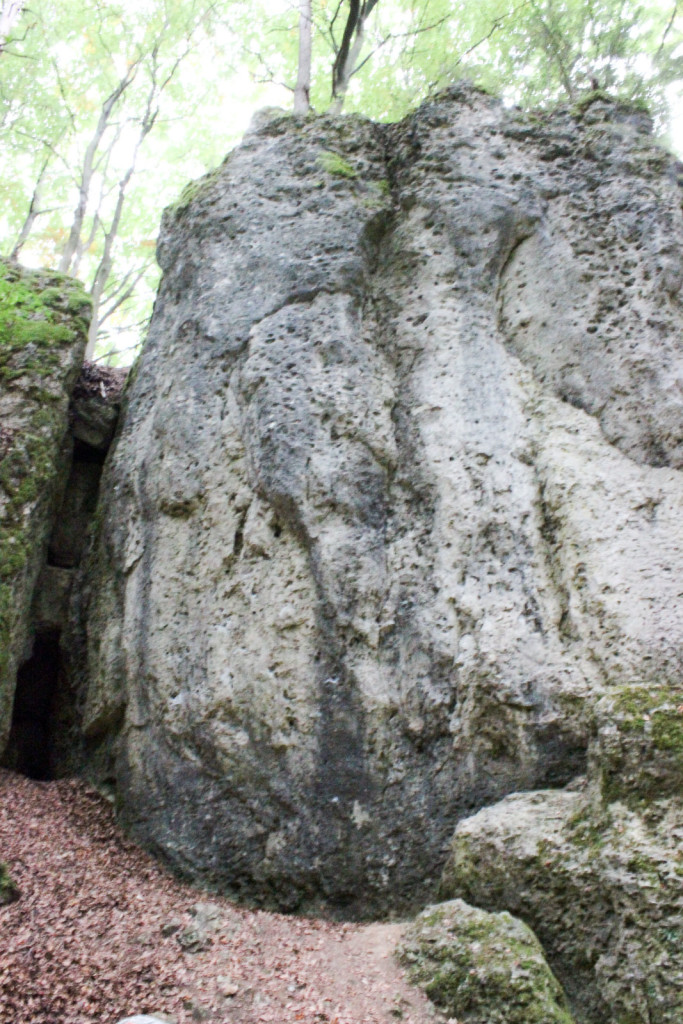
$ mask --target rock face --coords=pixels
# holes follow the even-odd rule
[[[71,443],[68,434],[68,402],[82,364],[90,315],[90,300],[76,282],[55,274],[31,272],[0,262],[0,758],[8,745],[18,668],[30,655],[32,640],[31,606],[39,573],[46,560],[48,541],[69,469]]]
[[[78,624],[84,652],[78,676],[90,774],[116,789],[122,819],[136,836],[195,879],[286,908],[326,902],[356,916],[415,903],[433,890],[455,824],[468,814],[515,791],[563,786],[584,771],[595,704],[635,680],[646,690],[679,670],[683,619],[678,580],[683,568],[681,382],[683,239],[678,165],[653,143],[645,115],[603,100],[546,116],[523,115],[470,88],[454,88],[398,125],[378,126],[359,119],[267,119],[214,173],[187,191],[163,222],[158,255],[164,274],[149,335],[103,483],[99,538],[88,563],[88,585]]]

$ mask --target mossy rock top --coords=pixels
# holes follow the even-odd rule
[[[58,369],[60,361],[59,349],[75,342],[79,335],[87,331],[92,302],[79,283],[56,273],[29,271],[7,262],[0,262],[0,384],[10,385],[17,380],[39,389],[43,383],[49,391],[48,378]]]
[[[680,685],[651,687],[636,684],[620,688],[600,701],[596,709],[597,735],[592,752],[593,763],[600,779],[603,798],[608,802],[623,800],[627,802],[656,799],[683,794],[683,689]]]

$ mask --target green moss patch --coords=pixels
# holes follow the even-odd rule
[[[208,191],[217,179],[220,171],[220,167],[209,172],[201,177],[190,182],[186,185],[177,200],[168,208],[173,213],[180,213],[187,209],[192,203]]]
[[[317,155],[316,162],[326,173],[333,175],[353,179],[357,177],[357,173],[348,161],[334,151],[326,150]]]
[[[59,275],[44,275],[25,271],[7,264],[0,264],[0,383],[9,383],[20,378],[42,379],[48,377],[58,366],[60,361],[58,349],[74,341],[77,333],[87,331],[91,300],[77,283]],[[46,394],[35,397],[46,398]]]
[[[607,801],[622,800],[629,802],[654,799],[683,793],[683,690],[666,687],[649,687],[634,685],[621,688],[601,701],[597,708],[598,736],[593,755],[600,775],[603,795]]]

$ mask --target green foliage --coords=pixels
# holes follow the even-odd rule
[[[103,348],[123,347],[132,328],[134,341],[149,311],[159,274],[153,258],[160,214],[185,183],[222,157],[239,129],[217,132],[215,128],[228,84],[211,81],[203,69],[219,67],[227,80],[233,68],[225,53],[240,30],[248,41],[247,11],[234,0],[227,0],[220,10],[229,17],[239,9],[241,16],[214,41],[219,12],[214,0],[153,0],[141,6],[125,0],[87,0],[75,5],[63,0],[42,0],[24,9],[22,20],[0,61],[0,123],[4,132],[0,160],[0,237],[7,256],[19,240],[31,207],[38,212],[20,256],[32,264],[58,266],[75,221],[79,195],[90,160],[92,165],[86,205],[77,248],[65,270],[77,275],[98,298],[98,269],[106,278],[100,309]],[[111,235],[111,269],[106,267],[107,236]],[[114,96],[102,130],[104,106]],[[120,213],[117,208],[121,189],[126,196]]]
[[[529,108],[561,101],[574,102],[596,87],[630,101],[643,99],[663,124],[668,112],[666,89],[683,78],[683,26],[676,20],[674,0],[519,0],[481,0],[476,5],[466,0],[380,0],[368,23],[365,45],[346,100],[346,108],[380,120],[396,120],[427,96],[466,76],[489,91]],[[295,4],[269,20],[269,46],[259,48],[259,68],[264,78],[294,83],[298,26]],[[313,0],[313,16],[316,29],[311,95],[312,106],[319,111],[330,105],[330,70],[334,52],[331,39],[339,40],[339,17],[334,21],[337,5],[323,0]]]
[[[249,111],[269,102],[288,106],[297,71],[298,5],[281,0],[150,0],[142,6],[129,0],[40,0],[26,9],[0,60],[0,124],[4,132],[0,161],[0,237],[5,255],[20,241],[23,229],[30,228],[22,253],[31,263],[55,266],[68,243],[84,169],[107,100],[123,82],[92,155],[92,175],[78,245],[69,266],[95,295],[100,271],[107,280],[96,313],[102,323],[101,352],[134,346],[146,321],[160,273],[153,260],[160,212],[175,200],[187,179],[198,177],[218,163],[246,125]],[[647,104],[664,131],[671,97],[681,97],[683,33],[671,0],[482,0],[379,0],[365,27],[362,47],[346,98],[346,109],[380,120],[396,120],[426,97],[463,77],[528,108],[566,100],[579,112],[602,92]],[[313,109],[324,112],[331,102],[331,69],[348,8],[347,1],[313,0],[314,40],[311,92]],[[126,196],[118,217],[117,206],[122,187]]]

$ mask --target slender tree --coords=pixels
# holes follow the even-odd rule
[[[294,92],[294,113],[306,113],[310,108],[311,66],[312,60],[312,7],[311,0],[300,0],[298,65],[297,80]]]
[[[129,202],[141,154],[151,132],[159,126],[166,132],[169,121],[163,110],[167,94],[173,91],[173,115],[187,116],[197,102],[197,93],[175,85],[186,62],[192,62],[197,44],[207,45],[206,21],[213,16],[214,0],[158,0],[132,25],[124,8],[97,0],[88,0],[72,15],[66,0],[46,0],[36,11],[44,39],[52,36],[63,44],[58,56],[34,36],[22,47],[12,47],[13,62],[6,53],[0,71],[0,101],[7,145],[0,177],[5,179],[3,191],[21,193],[15,167],[21,167],[24,182],[29,177],[31,162],[35,165],[33,190],[26,195],[26,212],[7,251],[15,261],[28,247],[39,244],[49,262],[63,272],[84,278],[93,299],[93,319],[87,355],[92,356],[100,327],[133,298],[134,284],[155,271],[147,250],[136,252],[120,235],[143,231],[143,246],[151,245],[157,216],[145,217],[149,225],[143,228],[143,206]],[[30,77],[33,103],[26,100],[26,82]],[[194,97],[191,107],[185,100],[188,93]]]
[[[365,39],[365,27],[368,19],[380,0],[349,0],[347,16],[339,45],[336,49],[336,53],[332,69],[332,101],[330,109],[333,114],[341,112],[351,78],[357,70]],[[333,25],[331,31],[334,40]]]

